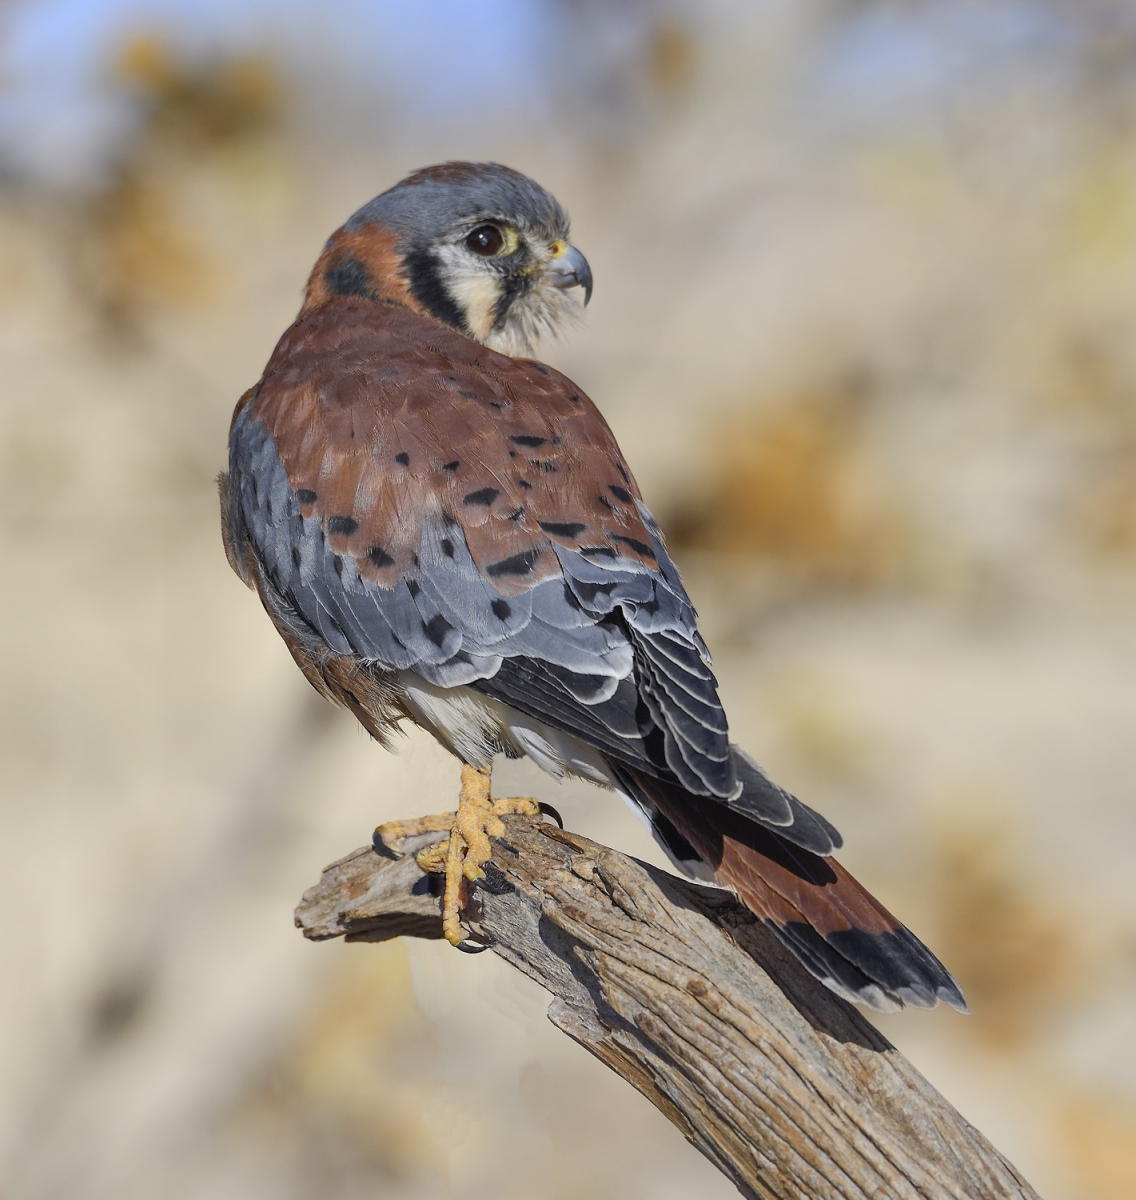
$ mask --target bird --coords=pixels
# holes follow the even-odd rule
[[[824,985],[845,999],[882,1011],[947,1004],[966,1012],[962,991],[938,958],[832,857],[842,840],[831,822],[774,782],[731,738],[710,657],[689,595],[621,450],[595,403],[569,378],[532,356],[537,339],[572,325],[592,295],[592,268],[571,240],[567,213],[554,196],[526,175],[497,163],[449,162],[417,170],[358,209],[328,240],[310,273],[297,319],[280,338],[259,381],[238,401],[230,428],[228,470],[219,479],[225,548],[232,568],[257,595],[304,676],[321,696],[348,709],[385,746],[405,721],[424,728],[461,763],[457,811],[379,826],[375,845],[388,850],[413,833],[449,833],[418,860],[442,876],[443,932],[453,944],[471,948],[462,920],[472,882],[481,878],[507,813],[540,816],[535,800],[491,796],[492,765],[497,756],[527,757],[551,775],[580,777],[620,794],[644,820],[678,870],[732,891]]]

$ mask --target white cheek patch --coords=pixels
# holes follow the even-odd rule
[[[583,312],[583,306],[576,297],[539,279],[511,304],[500,327],[494,328],[497,305],[504,286],[504,279],[487,264],[472,260],[468,251],[457,245],[442,245],[438,250],[439,276],[451,298],[462,314],[470,335],[492,349],[513,356],[530,355],[538,338],[545,333],[558,333],[561,327],[579,319]]]
[[[497,276],[464,273],[449,276],[447,285],[452,297],[464,315],[471,334],[478,340],[483,342],[489,337],[500,292],[500,282]]]
[[[471,335],[479,341],[485,342],[490,333],[502,284],[501,278],[491,268],[477,261],[462,246],[446,244],[438,248],[439,277],[450,297],[461,312]]]

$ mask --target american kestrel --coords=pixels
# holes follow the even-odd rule
[[[450,163],[417,171],[361,208],[329,239],[309,278],[300,314],[278,343],[259,382],[240,399],[232,421],[228,477],[220,478],[225,542],[232,568],[255,590],[308,681],[321,695],[346,707],[383,744],[404,718],[426,729],[462,763],[458,812],[379,827],[386,844],[414,830],[449,831],[449,840],[423,863],[444,873],[444,932],[458,945],[465,883],[480,877],[505,812],[536,812],[534,801],[490,799],[490,771],[495,755],[527,756],[553,776],[577,775],[618,792],[643,816],[669,858],[683,871],[731,889],[833,992],[878,1009],[965,1003],[955,981],[932,953],[831,857],[841,838],[829,822],[772,781],[732,742],[694,609],[618,444],[593,402],[565,376],[529,356],[534,339],[579,312],[593,287],[589,264],[569,240],[568,216],[555,198],[528,177],[498,164]]]

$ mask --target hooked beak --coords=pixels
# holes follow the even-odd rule
[[[584,289],[584,306],[589,303],[593,288],[593,279],[591,269],[584,255],[573,246],[568,245],[563,252],[548,263],[544,273],[546,281],[552,286],[563,289],[579,286]]]

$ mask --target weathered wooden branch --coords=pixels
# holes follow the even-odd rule
[[[820,986],[728,894],[686,882],[571,833],[510,817],[506,838],[497,842],[487,878],[475,887],[466,913],[470,931],[552,994],[548,1018],[645,1095],[747,1196],[768,1200],[996,1200],[1037,1196],[1009,1163],[935,1091],[859,1012]],[[378,941],[400,936],[440,937],[439,901],[411,854],[393,861],[366,847],[329,866],[298,907],[295,920],[308,938]]]

